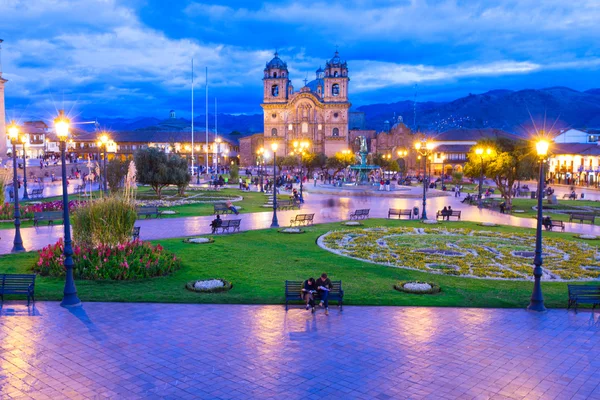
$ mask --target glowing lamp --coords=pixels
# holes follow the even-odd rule
[[[416,142],[415,145],[414,144],[416,150],[420,150],[421,148],[421,144],[420,142]]]
[[[19,133],[19,129],[15,122],[13,121],[12,121],[7,130],[8,132],[8,136],[11,141],[15,141],[18,139]]]
[[[549,142],[545,140],[539,140],[536,144],[536,148],[538,156],[543,156],[547,155],[549,147]]]
[[[434,144],[431,142],[427,142],[426,145],[427,150],[432,150],[434,148]]]
[[[274,153],[276,151],[278,147],[277,143],[272,143],[271,145],[271,149],[273,150]]]
[[[476,147],[475,152],[478,155],[482,155],[483,153],[483,149],[481,148],[477,148]]]
[[[70,121],[64,113],[64,110],[60,110],[58,117],[54,119],[55,132],[60,140],[65,141],[69,134],[70,125]]]

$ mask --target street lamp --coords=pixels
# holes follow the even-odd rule
[[[100,136],[99,141],[100,145],[104,148],[104,153],[103,182],[103,189],[105,196],[108,192],[107,183],[107,147],[109,140],[109,136],[105,133],[104,133]]]
[[[258,171],[260,178],[260,193],[264,193],[263,179],[264,171],[265,149],[262,147],[257,150],[257,157]],[[262,169],[261,167],[261,162],[263,167]]]
[[[444,167],[445,155],[443,154],[441,154],[442,169],[441,170],[441,187],[443,191],[444,189],[444,178],[445,172]]]
[[[482,201],[483,196],[482,191],[483,187],[484,167],[484,161],[483,157],[484,153],[484,149],[480,147],[475,148],[475,153],[480,157],[481,163],[480,179],[479,184],[479,195],[478,208],[480,208],[481,209],[483,204]],[[485,153],[489,156],[491,155],[492,151],[489,147],[485,151]]]
[[[277,143],[271,143],[271,147],[273,151],[273,205],[273,214],[271,226],[272,228],[279,227],[278,222],[276,211],[277,209],[277,204],[276,171],[276,151],[278,146]]]
[[[534,279],[534,286],[529,306],[527,308],[528,310],[541,312],[546,310],[544,303],[541,286],[542,266],[543,262],[542,253],[542,199],[544,176],[544,166],[545,158],[548,154],[549,142],[542,139],[536,143],[536,149],[540,164],[537,195],[537,215],[536,240],[534,262],[535,267],[533,271]]]
[[[426,175],[427,173],[427,167],[426,163],[429,155],[432,151],[434,146],[432,142],[428,141],[424,138],[421,142],[416,142],[414,146],[417,152],[425,161],[424,169],[423,188],[423,207],[421,219],[426,220],[427,219],[426,208],[426,201],[427,179]]]
[[[300,163],[300,202],[304,204],[303,195],[303,173],[302,158],[307,151],[308,151],[309,143],[306,141],[299,142],[295,141],[293,143],[294,152],[299,155]]]
[[[18,193],[17,163],[16,156],[16,147],[19,137],[19,128],[13,120],[8,127],[8,136],[13,147],[12,153],[13,157],[13,181],[14,203],[14,218],[15,234],[12,251],[13,253],[20,252],[24,252],[25,250],[21,236],[20,229],[21,222],[20,221],[20,215]]]
[[[25,135],[21,135],[20,137],[23,148],[23,160],[24,178],[23,182],[24,190],[23,200],[29,200],[29,197],[27,187],[27,181],[26,160],[26,148],[27,138]]]
[[[64,296],[60,306],[69,307],[80,306],[81,302],[78,297],[73,276],[73,267],[74,265],[72,256],[73,254],[70,225],[68,197],[67,176],[65,157],[65,152],[69,133],[70,121],[61,109],[58,116],[54,121],[55,131],[59,139],[60,145],[62,168],[62,184],[63,206],[64,232],[64,264],[66,276],[64,291]]]
[[[216,171],[215,171],[218,175],[219,166],[219,162],[220,148],[221,138],[217,138],[215,139],[216,145],[215,149],[216,151],[216,161],[215,159]]]

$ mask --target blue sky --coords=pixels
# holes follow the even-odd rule
[[[6,86],[7,115],[24,119],[49,118],[62,104],[76,114],[89,117],[167,116],[170,108],[176,109],[179,116],[190,117],[190,67],[192,56],[197,67],[196,86],[196,114],[204,113],[204,66],[209,68],[211,108],[216,95],[219,100],[219,111],[233,113],[261,112],[262,70],[276,48],[288,65],[293,83],[299,89],[305,76],[312,78],[317,67],[333,56],[336,45],[349,66],[351,102],[355,105],[391,102],[413,98],[414,84],[418,84],[419,100],[446,100],[494,89],[517,89],[563,86],[584,90],[600,86],[600,1],[596,0],[440,0],[252,1],[76,0],[3,0],[0,22],[0,38],[4,39],[2,57],[4,77],[10,80]]]

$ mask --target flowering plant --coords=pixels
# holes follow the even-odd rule
[[[149,243],[136,240],[114,246],[102,245],[95,248],[86,248],[75,245],[73,249],[74,275],[78,279],[101,280],[133,280],[167,275],[180,268],[180,260],[173,254],[167,251],[159,244],[154,246]],[[38,252],[39,258],[33,269],[42,276],[60,277],[65,275],[64,260],[64,243],[61,238],[56,244],[47,246]]]
[[[19,209],[21,214],[21,218],[33,218],[35,212],[54,211],[63,211],[63,205],[62,201],[53,201],[51,202],[47,202],[31,204],[19,204]],[[9,220],[14,218],[14,203],[8,203],[0,204],[0,220]],[[72,200],[69,203],[69,210],[72,211],[86,204],[86,201]]]

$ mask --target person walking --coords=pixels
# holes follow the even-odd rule
[[[319,306],[321,307],[325,307],[325,314],[327,315],[329,314],[328,307],[328,299],[329,293],[333,286],[331,282],[326,273],[322,273],[320,278],[316,282],[317,289],[321,300]]]

